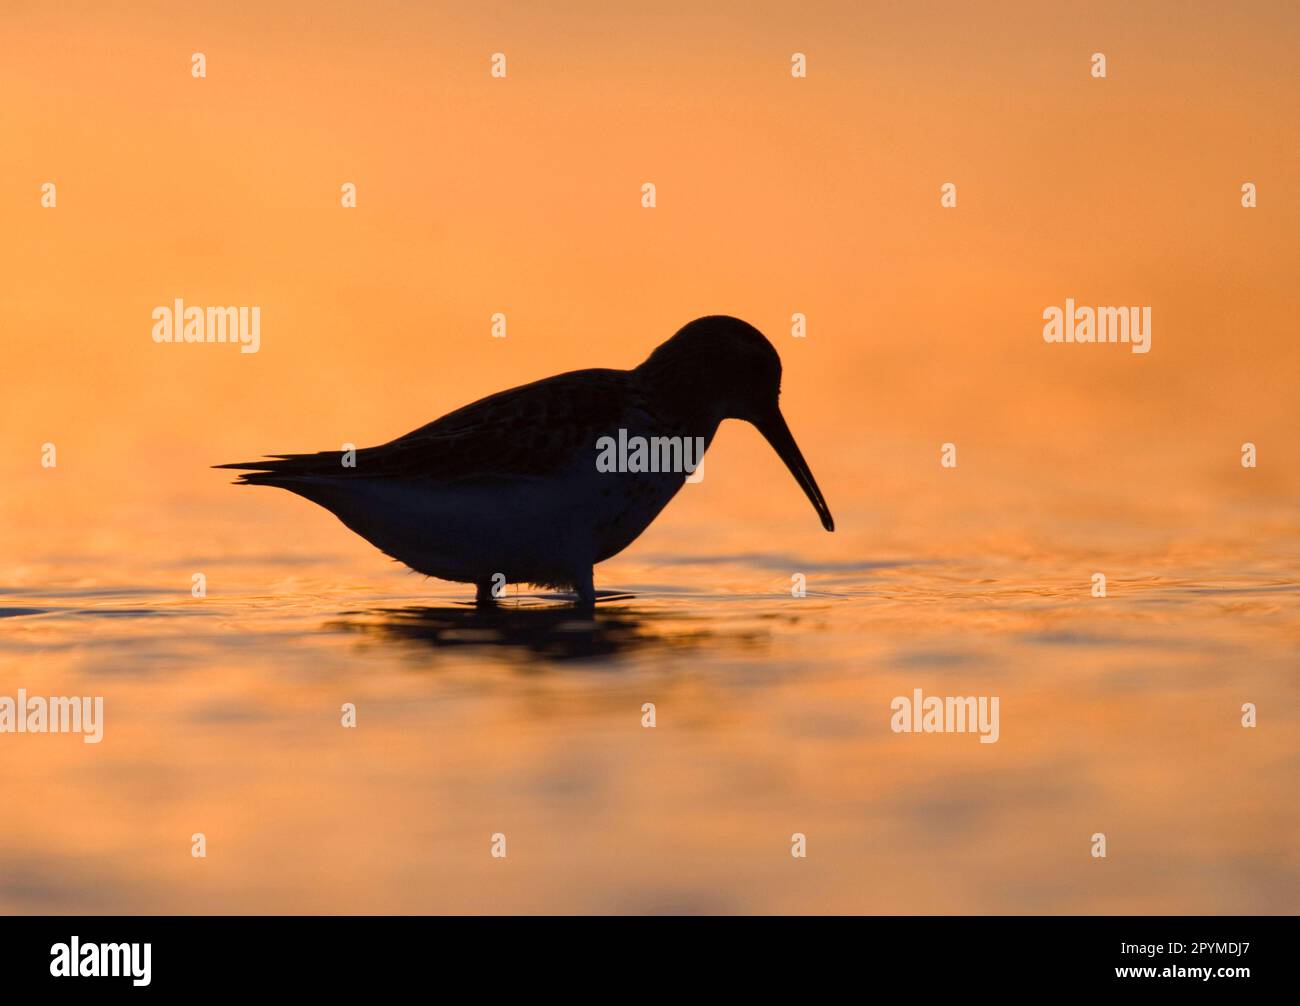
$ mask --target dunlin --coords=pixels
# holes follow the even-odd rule
[[[238,483],[282,487],[320,505],[384,553],[429,576],[476,585],[479,603],[491,603],[495,587],[514,582],[575,591],[583,607],[594,604],[593,565],[620,553],[644,531],[686,481],[693,450],[682,451],[686,464],[657,463],[680,455],[666,446],[693,443],[707,449],[723,419],[750,421],[775,450],[812,503],[827,531],[835,528],[829,509],[778,407],[782,364],[772,344],[753,326],[729,316],[709,316],[690,322],[632,370],[591,369],[562,374],[485,397],[381,446],[356,451],[353,459],[338,451],[274,456],[268,460],[217,466],[245,470]],[[610,444],[657,445],[661,450],[610,466]]]

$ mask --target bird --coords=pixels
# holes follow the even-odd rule
[[[756,327],[729,315],[710,315],[687,323],[632,370],[588,369],[564,373],[486,396],[382,445],[357,450],[271,455],[263,460],[213,466],[243,471],[234,484],[280,487],[321,506],[385,554],[423,575],[474,585],[477,605],[491,606],[509,582],[571,592],[580,608],[591,610],[595,601],[594,566],[621,552],[640,536],[681,488],[726,418],[750,422],[773,448],[813,506],[826,532],[835,530],[831,512],[779,408],[782,367],[778,351]],[[623,444],[696,445],[698,452],[682,451],[683,462],[659,466],[627,457]]]

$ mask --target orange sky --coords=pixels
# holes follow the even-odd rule
[[[1231,486],[1243,440],[1261,445],[1254,486],[1282,496],[1300,491],[1294,435],[1300,356],[1295,347],[1300,9],[1293,4],[996,4],[657,4],[614,10],[603,4],[351,4],[45,5],[0,3],[0,222],[0,326],[6,347],[0,406],[6,522],[61,521],[128,499],[150,505],[235,505],[207,465],[261,454],[382,442],[483,394],[570,368],[633,365],[684,322],[704,312],[734,312],[766,330],[786,360],[785,409],[834,510],[866,519],[879,498],[930,487],[942,441],[958,442],[963,465],[1051,500],[1054,486],[1115,483],[1117,493],[1203,494],[1206,486]],[[1151,305],[1154,349],[1139,357],[1118,346],[1045,346],[1040,313],[1069,296],[1081,303]],[[153,344],[150,311],[173,300],[262,307],[262,351]],[[725,432],[708,476],[738,492],[765,449],[755,435]],[[66,491],[53,503],[38,458],[44,441],[57,443]],[[1091,52],[1107,53],[1108,79],[1089,77]],[[958,208],[940,209],[939,185],[957,183]],[[790,53],[808,54],[808,79],[790,77]],[[1259,208],[1240,207],[1241,182],[1258,184]],[[788,335],[794,311],[808,314],[808,339]],[[642,182],[658,185],[658,208],[640,208]],[[507,313],[509,337],[491,339],[488,319]],[[358,185],[358,208],[340,208],[339,186]],[[953,493],[934,505],[958,513],[974,499]],[[506,80],[487,73],[494,51],[508,55]],[[44,181],[58,184],[57,209],[39,206]],[[208,78],[189,76],[193,51],[206,53]],[[774,498],[784,508],[803,506],[792,484]]]

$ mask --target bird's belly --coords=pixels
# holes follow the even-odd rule
[[[500,573],[508,582],[562,582],[626,547],[648,526],[682,485],[684,476],[672,473],[601,473],[591,468],[550,477],[510,479],[448,485],[426,480],[340,480],[317,500],[337,515],[346,525],[386,553],[425,574],[462,582],[483,582]]]
[[[593,528],[594,561],[599,562],[611,557],[630,545],[653,521],[685,483],[685,476],[680,473],[609,473],[598,476],[602,480],[599,518]]]

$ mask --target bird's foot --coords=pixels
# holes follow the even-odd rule
[[[575,608],[580,611],[587,613],[594,613],[595,603],[594,576],[594,570],[588,569],[583,577],[578,578],[574,585],[577,596]]]

